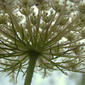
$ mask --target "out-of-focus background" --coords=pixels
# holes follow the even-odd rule
[[[51,73],[44,78],[43,79],[42,73],[35,73],[32,81],[32,85],[85,85],[85,75],[79,73],[67,72],[67,75],[64,74],[59,71],[55,71]],[[24,81],[24,78],[23,78],[21,73],[18,78],[18,83],[17,84],[12,80],[10,80],[8,76],[6,76],[3,74],[1,74],[0,77],[0,85],[23,85]]]

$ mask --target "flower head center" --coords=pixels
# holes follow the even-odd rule
[[[28,52],[29,56],[31,57],[35,56],[39,56],[41,53],[38,51],[34,49],[30,49]]]

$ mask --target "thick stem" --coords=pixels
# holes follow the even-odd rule
[[[82,74],[81,84],[78,85],[85,85],[85,74]]]
[[[27,69],[26,74],[24,85],[31,85],[31,81],[32,81],[33,74],[36,63],[38,57],[31,57],[29,61],[29,65]]]

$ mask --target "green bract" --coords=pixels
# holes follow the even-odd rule
[[[85,38],[85,27],[84,29],[85,23],[84,25],[85,20],[84,19],[85,15],[83,15],[80,13],[84,11],[78,10],[82,8],[80,5],[76,6],[76,4],[72,5],[68,10],[68,4],[66,0],[61,5],[58,0],[57,3],[57,7],[55,4],[55,0],[51,3],[52,2],[40,4],[37,7],[35,4],[29,6],[29,2],[26,0],[19,0],[13,7],[5,4],[7,3],[3,2],[1,7],[0,8],[1,9],[0,14],[0,72],[5,72],[11,77],[10,75],[15,76],[17,79],[19,72],[21,72],[26,76],[24,85],[31,85],[31,81],[33,76],[34,68],[39,71],[41,70],[44,71],[44,74],[47,74],[48,70],[49,71],[59,70],[65,74],[66,74],[65,71],[69,71],[85,73],[85,68],[84,64],[85,60],[85,53],[84,55],[85,49],[84,50],[85,43],[80,41],[83,41]],[[73,6],[77,8],[69,12],[69,11]],[[44,11],[45,6],[48,6],[48,11],[46,8]],[[17,4],[16,9],[15,6],[16,4]],[[81,10],[84,10],[85,6],[84,8]],[[59,9],[58,7],[59,5]]]

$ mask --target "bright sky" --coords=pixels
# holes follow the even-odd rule
[[[70,75],[70,79],[69,79],[69,76],[67,76],[61,73],[61,72],[58,72],[58,71],[54,72],[52,74],[45,78],[42,78],[42,74],[40,75],[40,73],[35,73],[32,81],[32,85],[78,85],[75,83],[79,81],[80,84],[80,81],[79,80],[81,80],[81,75],[80,74],[76,74],[74,73],[73,75],[70,75],[70,73],[68,75]],[[0,85],[23,85],[24,82],[24,78],[22,78],[22,74],[20,74],[18,79],[18,83],[17,84],[13,84],[13,83],[9,82],[9,78],[7,76],[4,77],[4,74],[1,74],[1,76],[0,76]],[[75,75],[74,75],[75,74]]]

